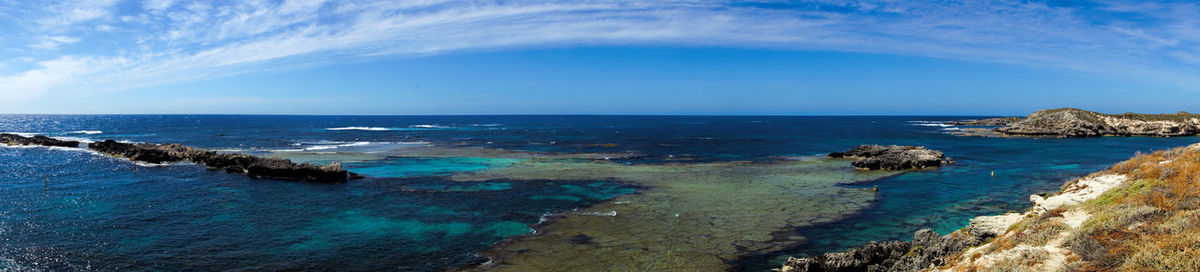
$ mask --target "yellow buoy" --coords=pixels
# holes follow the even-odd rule
[[[991,171],[991,177],[994,177],[995,173],[994,175],[994,171]]]

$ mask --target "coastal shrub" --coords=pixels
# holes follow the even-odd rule
[[[1017,225],[1021,226],[1014,230],[1013,239],[1014,244],[1021,244],[1033,246],[1042,246],[1059,234],[1070,228],[1062,221],[1061,214],[1065,209],[1060,208],[1054,210],[1048,211],[1038,216],[1024,220]]]
[[[1092,200],[1088,201],[1087,205],[1095,210],[1099,209],[1103,209],[1113,204],[1119,200],[1124,200],[1128,198],[1132,195],[1136,195],[1144,193],[1150,190],[1158,184],[1162,183],[1162,180],[1152,179],[1138,179],[1125,185],[1115,188],[1104,193]]]
[[[1086,232],[1079,230],[1073,232],[1064,243],[1063,246],[1082,258],[1084,261],[1093,261],[1105,259],[1108,257],[1108,250]]]
[[[1160,224],[1159,225],[1159,230],[1169,235],[1176,235],[1183,234],[1188,230],[1200,227],[1200,210],[1189,210],[1187,211],[1177,212],[1172,216]]]
[[[1103,234],[1114,231],[1123,231],[1128,227],[1136,223],[1142,223],[1156,216],[1163,214],[1163,210],[1158,208],[1146,205],[1137,205],[1119,204],[1110,208],[1102,210],[1084,222],[1080,229],[1094,234]]]
[[[1200,271],[1200,233],[1192,233],[1157,238],[1150,241],[1141,241],[1132,246],[1134,251],[1123,263],[1120,270],[1127,271]]]
[[[1015,250],[1010,257],[1002,259],[986,271],[1013,272],[1019,272],[1032,271],[1031,267],[1045,261],[1049,253],[1045,250],[1040,248],[1024,248]]]

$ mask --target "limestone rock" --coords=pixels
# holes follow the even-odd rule
[[[854,160],[850,163],[858,168],[873,170],[898,170],[919,169],[929,167],[935,167],[954,162],[945,157],[944,153],[934,150],[929,150],[922,146],[906,146],[892,145],[888,146],[872,145],[861,145],[844,152],[835,152],[828,154],[829,158],[850,158]]]
[[[1023,120],[1009,126],[995,129],[995,131],[1007,135],[1032,136],[1084,137],[1111,136],[1155,136],[1162,137],[1187,136],[1200,134],[1200,116],[1187,113],[1165,114],[1106,114],[1071,108],[1042,110],[1032,113]]]

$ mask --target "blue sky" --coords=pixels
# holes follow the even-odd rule
[[[43,2],[0,0],[0,77],[0,113],[244,113],[267,114],[945,114],[1024,114],[1040,108],[1071,106],[1110,112],[1200,112],[1200,9],[1195,2],[1062,1],[602,1],[257,1],[107,0]]]

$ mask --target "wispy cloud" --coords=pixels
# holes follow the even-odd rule
[[[0,93],[9,102],[54,93],[71,94],[116,91],[291,67],[304,67],[381,57],[408,57],[465,51],[568,46],[628,45],[637,46],[716,46],[881,53],[1014,64],[1156,80],[1200,90],[1200,6],[1193,3],[1100,1],[1067,6],[1027,1],[968,1],[947,3],[883,1],[767,1],[745,2],[672,0],[662,1],[346,1],[324,0],[222,2],[154,0],[133,4],[91,0],[67,2],[41,8],[38,3],[7,2],[0,9],[0,20],[16,27],[0,43]]]

